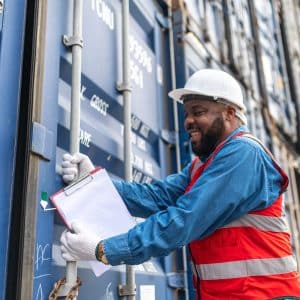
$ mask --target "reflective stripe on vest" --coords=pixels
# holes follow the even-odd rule
[[[199,158],[195,158],[195,160],[193,162],[192,169],[191,167],[190,174],[191,178],[192,178],[196,175],[195,174],[199,167],[203,164]]]
[[[288,226],[286,220],[286,218],[282,217],[273,217],[260,215],[248,214],[220,228],[242,227],[253,227],[260,230],[274,232],[289,232]]]
[[[264,276],[280,274],[288,273],[297,271],[297,265],[296,261],[293,256],[285,256],[287,257],[276,258],[254,259],[238,261],[219,263],[207,264],[195,265],[197,271],[200,276],[201,280],[215,280],[226,279],[239,278],[251,276]]]

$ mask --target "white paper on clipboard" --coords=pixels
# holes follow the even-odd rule
[[[59,191],[50,198],[52,202],[68,227],[69,229],[73,221],[77,221],[81,223],[87,231],[99,236],[99,240],[111,237],[126,232],[136,224],[133,218],[128,211],[123,201],[108,175],[105,169],[98,168],[69,186]],[[96,261],[90,261],[92,269],[96,276],[99,276],[111,267]]]

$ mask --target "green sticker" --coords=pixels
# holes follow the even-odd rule
[[[48,201],[48,193],[46,192],[42,192],[41,195],[41,199],[45,201]]]

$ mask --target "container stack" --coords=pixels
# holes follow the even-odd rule
[[[177,65],[177,84],[181,86],[184,82],[181,71],[188,76],[197,70],[206,67],[215,67],[231,72],[240,82],[243,88],[246,101],[248,125],[252,133],[270,148],[289,176],[290,185],[285,197],[285,203],[292,236],[294,252],[300,262],[300,221],[299,198],[300,168],[299,128],[300,118],[300,21],[299,17],[300,9],[299,1],[273,1],[269,0],[241,1],[230,0],[216,1],[187,1],[172,1],[178,3],[174,10],[174,26],[176,34],[174,36],[175,51],[180,65]],[[181,27],[177,23],[181,19]]]
[[[104,167],[113,179],[123,179],[128,161],[132,164],[132,181],[140,183],[151,183],[183,168],[193,157],[187,135],[183,127],[184,115],[182,106],[168,99],[170,89],[183,87],[188,77],[197,70],[209,67],[225,70],[239,80],[244,93],[249,128],[271,151],[289,176],[290,184],[284,198],[292,239],[293,250],[300,266],[300,17],[300,1],[294,0],[129,0],[125,11],[121,0],[73,0],[23,1],[26,5],[0,0],[0,55],[1,99],[5,99],[1,110],[0,127],[3,139],[3,166],[0,170],[1,185],[0,194],[1,212],[0,241],[0,299],[45,299],[53,288],[53,283],[66,275],[65,261],[61,257],[59,237],[66,226],[53,209],[47,210],[39,204],[64,186],[60,175],[62,156],[70,150],[70,136],[74,136],[70,124],[74,73],[80,79],[80,133],[78,139],[81,152],[88,155],[95,164]],[[137,290],[136,299],[163,300],[194,298],[190,280],[188,286],[186,277],[187,261],[184,248],[166,257],[152,259],[134,268]],[[77,299],[117,299],[122,296],[117,287],[125,282],[126,267],[122,265],[113,267],[99,278],[94,276],[88,263],[78,262],[78,273],[83,282]],[[132,143],[131,159],[124,159],[124,147],[127,137]],[[82,36],[72,36],[74,20],[82,26]],[[125,94],[131,98],[131,108],[125,118],[124,113]],[[80,49],[80,58],[73,59],[72,46]],[[123,84],[125,67],[129,73],[130,85]],[[82,8],[78,14],[74,10],[81,2]],[[121,24],[127,19],[128,31]],[[129,9],[129,18],[123,18]],[[132,293],[125,288],[122,292]]]

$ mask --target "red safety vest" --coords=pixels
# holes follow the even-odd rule
[[[194,286],[197,290],[197,300],[219,300],[224,299],[229,300],[262,300],[285,296],[300,296],[300,278],[297,269],[297,264],[292,254],[289,230],[283,214],[281,193],[274,203],[268,208],[257,211],[253,211],[217,230],[209,236],[201,240],[192,241],[189,245],[193,275]],[[189,191],[226,142],[225,141],[218,145],[210,157],[205,163],[200,165],[200,159],[194,159],[191,168],[191,181],[185,192]],[[278,165],[269,151],[254,137],[247,133],[237,133],[233,138],[244,136],[255,140],[261,144],[265,150],[271,157],[275,166],[282,176],[283,180],[281,187],[282,192],[288,187],[288,177]]]

